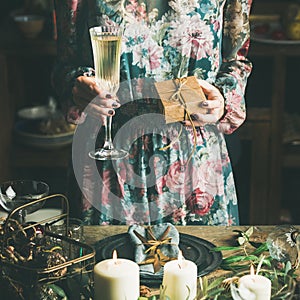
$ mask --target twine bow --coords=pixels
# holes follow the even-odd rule
[[[182,94],[183,89],[186,84],[188,80],[186,76],[181,78],[177,78],[172,80],[173,84],[174,84],[175,92],[170,96],[168,100],[171,101],[178,101],[180,104],[184,109],[184,114],[185,112],[184,118],[184,120],[187,115],[187,118],[190,122],[192,126],[193,132],[193,149],[187,160],[186,164],[188,164],[194,153],[196,149],[197,141],[197,134],[195,125],[190,113],[188,110],[186,103]],[[182,131],[182,126],[178,135],[175,140],[168,144],[167,146],[160,148],[160,150],[165,150],[169,148],[176,143],[179,139],[181,135]]]
[[[134,231],[135,235],[141,240],[142,244],[149,248],[145,251],[145,254],[147,254],[147,258],[143,261],[138,264],[141,265],[153,264],[154,272],[155,273],[157,273],[166,262],[176,259],[177,258],[170,257],[163,254],[160,248],[163,245],[172,245],[171,240],[173,239],[170,237],[168,237],[169,232],[171,227],[167,227],[162,236],[158,239],[155,237],[150,226],[145,230],[147,231],[147,235],[145,235],[150,237],[150,239],[148,239],[140,234],[135,230]]]
[[[185,85],[186,85],[187,81],[187,77],[182,77],[184,78],[177,78],[172,80],[173,84],[174,84],[175,92],[170,96],[169,101],[179,101],[181,105],[183,105],[186,109],[186,104],[184,99],[182,95],[182,90]]]

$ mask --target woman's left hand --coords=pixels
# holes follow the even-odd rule
[[[221,93],[216,87],[209,83],[203,80],[197,79],[204,92],[207,98],[207,99],[200,104],[203,109],[206,109],[207,113],[206,114],[198,113],[190,113],[193,120],[194,126],[198,127],[199,126],[203,126],[207,124],[214,124],[220,120],[224,113],[224,98]],[[184,125],[189,126],[193,125],[189,120],[184,121]]]

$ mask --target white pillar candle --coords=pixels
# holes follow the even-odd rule
[[[116,255],[114,254],[115,257],[100,262],[95,265],[94,270],[94,300],[137,300],[139,296],[139,288],[140,284],[139,275],[139,266],[135,262],[126,259],[116,258]]]
[[[254,274],[253,270],[251,273],[240,278],[238,282],[239,292],[242,296],[243,293],[249,293],[249,292],[253,295],[255,295],[255,300],[267,300],[271,299],[271,282],[267,277],[260,275]]]
[[[175,260],[168,262],[164,265],[163,286],[165,290],[165,295],[169,297],[172,300],[192,300],[196,298],[197,292],[197,267],[195,263],[191,261],[183,259],[180,251],[177,261]]]

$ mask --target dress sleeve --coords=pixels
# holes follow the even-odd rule
[[[252,64],[247,58],[250,41],[250,30],[249,17],[252,0],[228,0],[225,5],[224,10],[224,28],[223,35],[222,58],[222,63],[215,84],[221,91],[225,99],[225,112],[219,123],[220,130],[226,134],[229,134],[236,130],[245,120],[246,116],[246,106],[244,96],[248,77],[252,70]]]
[[[84,74],[93,72],[91,61],[92,61],[88,54],[91,51],[87,49],[90,45],[87,39],[89,36],[87,31],[88,13],[87,0],[56,0],[55,3],[56,18],[57,24],[57,59],[52,74],[52,83],[60,102],[63,111],[65,112],[67,120],[72,123],[77,124],[82,123],[85,119],[85,114],[78,109],[73,101],[72,92],[72,88],[77,77]]]

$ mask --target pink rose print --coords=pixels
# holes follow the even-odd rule
[[[130,4],[126,5],[126,11],[130,13],[137,18],[135,19],[139,21],[146,19],[147,18],[147,14],[146,7],[144,3],[140,4],[135,0],[129,0]]]
[[[214,38],[212,33],[210,29],[205,22],[197,16],[194,16],[188,19],[181,20],[182,24],[179,24],[182,26],[174,26],[175,29],[170,32],[171,39],[169,44],[175,48],[182,47],[182,55],[188,57],[195,58],[193,59],[199,60],[203,58],[208,57],[212,55],[212,42]]]
[[[185,211],[182,207],[180,208],[175,209],[172,215],[173,219],[176,223],[178,223],[183,219],[186,217],[186,213]]]
[[[225,131],[225,133],[231,133],[237,128],[244,122],[246,117],[246,113],[244,107],[242,103],[242,96],[238,94],[235,90],[226,93],[226,113],[223,118],[223,119],[220,120],[220,123],[229,123],[230,125],[229,130]]]
[[[193,34],[188,37],[190,37],[191,49],[191,58],[193,58],[197,60],[199,60],[202,58],[212,55],[212,51],[210,43],[204,40],[205,33],[201,32],[201,30],[197,31],[199,32],[194,32]]]
[[[156,184],[156,189],[159,195],[164,192],[164,188],[166,188],[172,193],[185,194],[187,198],[198,185],[199,181],[199,177],[198,172],[191,162],[187,166],[185,161],[177,161],[170,166],[167,174],[158,178]]]
[[[230,106],[237,107],[239,106],[242,100],[242,98],[240,94],[236,92],[238,91],[235,90],[233,90],[229,92],[226,95],[226,102],[229,103]]]
[[[156,45],[152,45],[152,47],[148,49],[149,53],[150,61],[150,69],[153,70],[159,68],[161,64],[161,58],[163,55],[163,51],[162,47],[160,47]]]
[[[72,21],[74,22],[76,21],[77,11],[77,7],[79,3],[79,1],[77,0],[73,0],[70,5],[71,6],[71,10],[73,11],[72,17]]]
[[[214,202],[214,200],[213,196],[207,193],[203,192],[198,188],[197,188],[190,197],[186,200],[186,204],[188,208],[191,212],[195,213],[198,215],[203,216],[209,213],[210,209],[212,206]]]
[[[125,212],[126,214],[126,218],[128,226],[129,225],[135,224],[137,222],[133,220],[139,220],[139,224],[143,224],[148,222],[149,220],[149,212],[145,212],[143,208],[138,206],[133,206]]]
[[[135,0],[130,0],[132,1],[128,1],[131,3],[126,6],[126,10],[131,13],[133,13],[137,10],[138,4],[139,3]]]
[[[165,178],[166,177],[162,176],[161,177],[157,179],[156,184],[156,189],[158,193],[158,194],[162,194],[163,193],[163,189],[166,184]]]
[[[185,182],[185,169],[181,161],[176,161],[176,162],[172,164],[169,168],[168,172],[165,177],[166,185],[172,193],[173,192],[182,193],[184,192]]]
[[[102,191],[101,198],[102,205],[104,205],[106,206],[110,204],[111,203],[110,196],[111,191],[113,187],[111,185],[112,179],[114,176],[115,175],[111,173],[110,170],[104,170],[102,174],[101,175],[103,181],[103,185],[104,187]],[[119,197],[120,199],[123,198],[124,194],[124,182],[119,176],[118,179],[117,187],[114,187],[114,192],[115,196]]]
[[[178,207],[177,205],[171,204],[167,204],[169,205],[164,205],[164,214],[167,215],[172,215],[172,217],[175,222],[176,223],[180,223],[180,221],[184,219],[186,216],[186,212],[184,208],[185,207]]]

